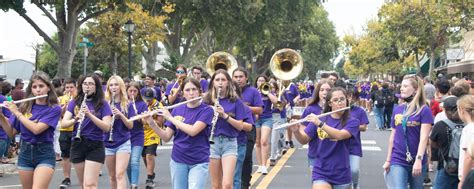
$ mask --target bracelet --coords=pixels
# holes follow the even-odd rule
[[[229,114],[225,119],[227,122],[229,120],[230,116]]]
[[[322,129],[323,125],[324,127],[325,122],[319,122],[321,123],[317,126]]]

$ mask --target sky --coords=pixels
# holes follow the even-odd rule
[[[43,38],[34,30],[32,26],[28,23],[14,11],[5,12],[0,10],[0,54],[6,59],[23,59],[34,62],[35,50],[34,52],[33,46],[44,42]],[[347,34],[361,34],[363,31],[363,27],[368,20],[376,17],[378,9],[380,8],[384,1],[385,0],[328,0],[323,5],[329,14],[329,19],[335,24],[337,36],[341,37]],[[54,25],[47,17],[43,16],[42,12],[28,1],[25,4],[27,13],[40,27],[46,33],[50,36],[54,33],[56,29]]]

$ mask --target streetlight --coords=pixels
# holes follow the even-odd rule
[[[131,64],[132,60],[131,43],[131,36],[134,30],[135,26],[135,25],[130,18],[125,24],[124,27],[128,34],[128,56],[129,60],[128,65],[128,76],[131,81],[132,78],[132,76],[131,71],[132,69]]]

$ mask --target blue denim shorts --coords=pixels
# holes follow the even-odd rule
[[[259,119],[255,124],[256,128],[261,128],[263,126],[269,127],[271,129],[273,126],[273,122],[272,118],[266,118],[264,119]]]
[[[312,184],[327,184],[331,185],[332,189],[351,189],[352,185],[352,183],[350,183],[338,185],[331,184],[324,180],[316,180],[312,182],[314,183]]]
[[[219,159],[223,157],[233,155],[233,156],[237,156],[238,155],[237,150],[238,146],[237,142],[237,138],[231,138],[224,136],[217,136],[213,139],[215,143],[210,145],[210,158],[217,159]]]
[[[131,144],[130,140],[128,140],[119,146],[115,148],[105,148],[105,155],[107,156],[116,155],[118,153],[131,153]]]
[[[40,144],[32,144],[25,142],[21,142],[20,148],[20,152],[18,158],[18,170],[33,171],[37,167],[42,167],[40,166],[48,167],[54,169],[56,164],[55,153],[54,149],[53,144],[44,143]]]

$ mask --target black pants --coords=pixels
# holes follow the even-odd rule
[[[384,127],[386,128],[390,128],[392,114],[393,110],[393,106],[386,106],[384,109],[383,115],[385,122],[385,123]]]
[[[243,189],[248,189],[250,186],[253,164],[253,160],[252,156],[256,138],[256,130],[254,126],[252,130],[252,131],[248,133],[247,134],[248,139],[247,141],[247,145],[245,158],[243,163],[241,180]]]

